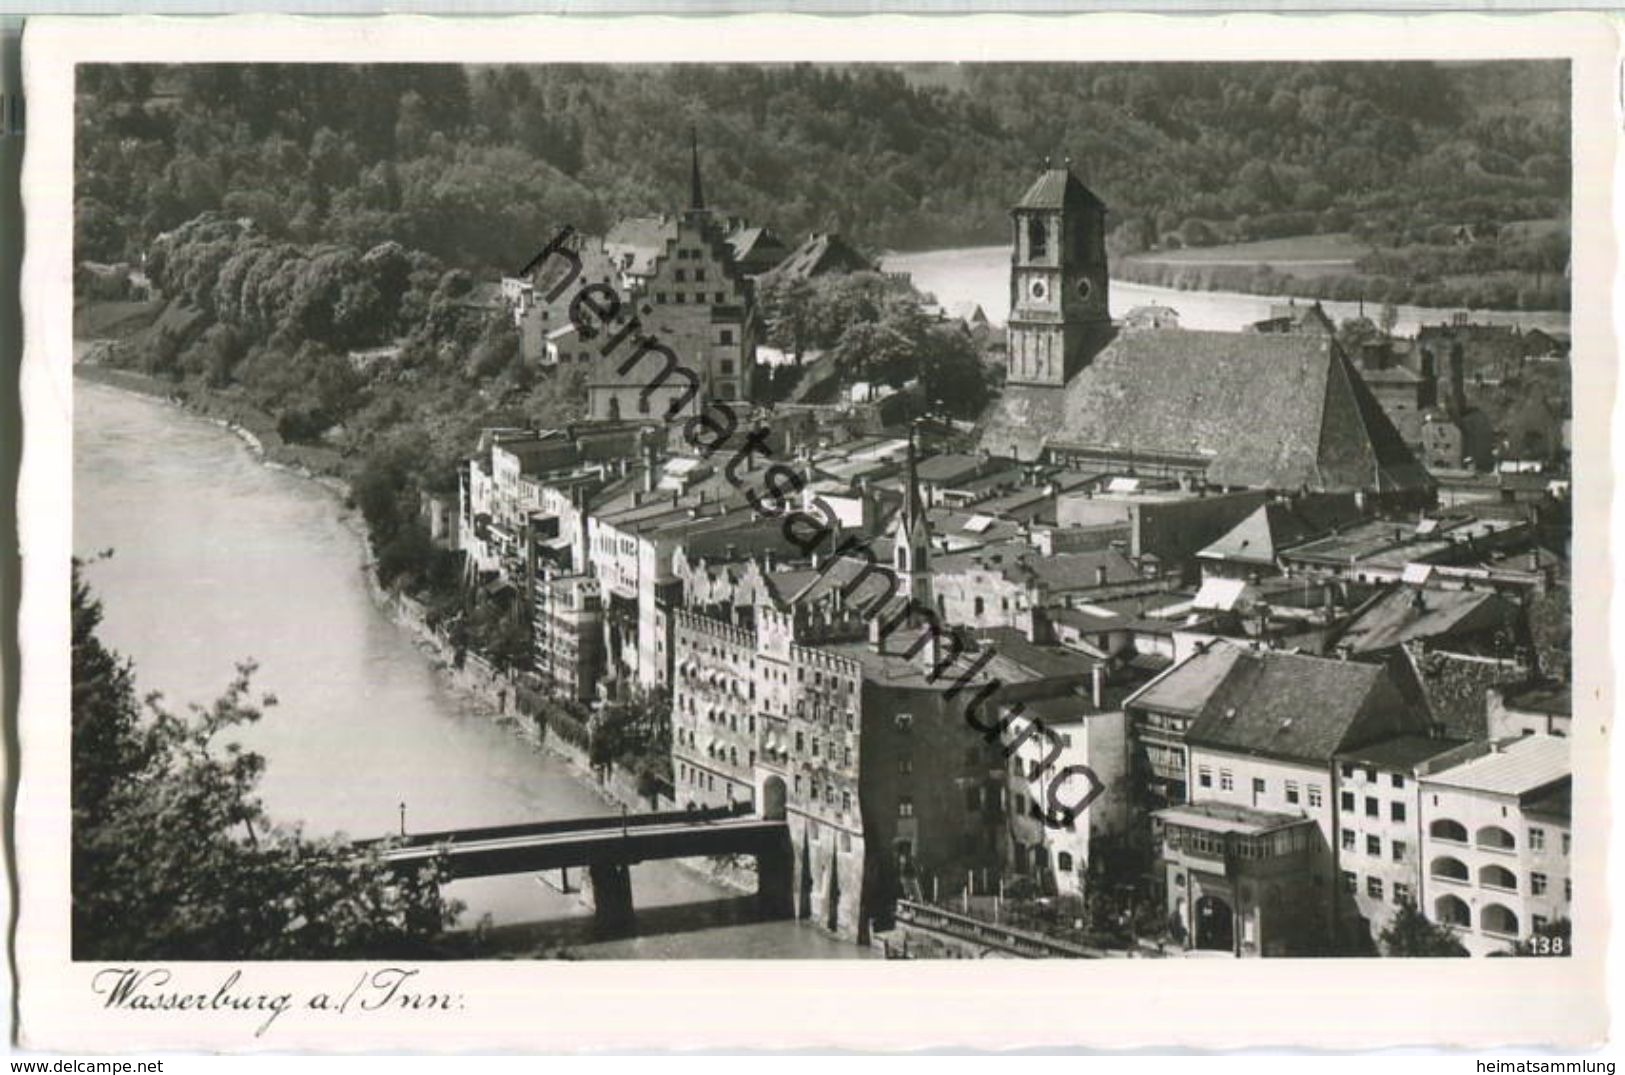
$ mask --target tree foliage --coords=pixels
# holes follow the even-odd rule
[[[1425,240],[1429,228],[1565,216],[1570,186],[1568,70],[1557,63],[980,64],[956,66],[567,65],[469,68],[450,65],[89,65],[80,70],[75,142],[79,256],[111,261],[139,255],[156,235],[210,209],[250,219],[270,238],[367,248],[393,238],[454,265],[514,268],[563,223],[591,233],[622,214],[668,211],[686,202],[688,124],[698,115],[708,184],[735,211],[788,235],[835,229],[883,249],[1006,241],[1007,209],[1045,155],[1071,154],[1112,209],[1114,234],[1144,242],[1172,234],[1199,245],[1246,218],[1248,238],[1356,229],[1383,246]]]
[[[215,704],[177,716],[153,698],[138,702],[131,663],[105,648],[96,635],[103,613],[75,561],[72,588],[72,943],[75,959],[232,959],[421,957],[461,910],[441,898],[434,869],[417,877],[397,878],[375,857],[352,852],[341,839],[313,839],[271,821],[255,794],[265,761],[227,738],[232,730],[256,722],[274,698],[252,698],[248,663]]]
[[[1425,917],[1412,901],[1402,901],[1391,920],[1379,935],[1379,943],[1384,954],[1391,957],[1459,957],[1469,955],[1449,926],[1435,923]]]

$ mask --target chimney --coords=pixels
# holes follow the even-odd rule
[[[1095,579],[1097,587],[1104,587],[1107,583],[1107,577],[1108,573],[1106,565],[1097,565],[1095,569]]]

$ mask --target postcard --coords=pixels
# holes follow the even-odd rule
[[[19,995],[25,1048],[414,1051],[837,1047],[841,1048],[1595,1046],[1604,1038],[1613,684],[1608,648],[1617,38],[1601,17],[1414,16],[39,19],[26,28],[25,297]]]

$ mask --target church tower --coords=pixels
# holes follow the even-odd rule
[[[1008,383],[1060,387],[1085,366],[1111,333],[1108,299],[1108,268],[1105,247],[1105,205],[1065,166],[1054,169],[1046,159],[1044,170],[1012,209],[1014,235],[1011,275],[1011,307],[1008,322]]]

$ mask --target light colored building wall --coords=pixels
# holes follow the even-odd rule
[[[1407,899],[1421,906],[1422,892],[1421,876],[1422,850],[1418,783],[1409,771],[1344,762],[1338,766],[1337,788],[1339,797],[1338,838],[1340,877],[1339,882],[1369,926],[1374,943],[1391,919],[1401,901]]]
[[[1452,925],[1464,946],[1475,956],[1506,950],[1513,942],[1530,938],[1538,917],[1547,922],[1570,916],[1569,825],[1552,819],[1525,816],[1515,797],[1442,785],[1424,779],[1421,785],[1423,858],[1423,912],[1433,921]],[[1510,849],[1494,846],[1497,830],[1511,839]],[[1466,878],[1450,876],[1465,869]]]

